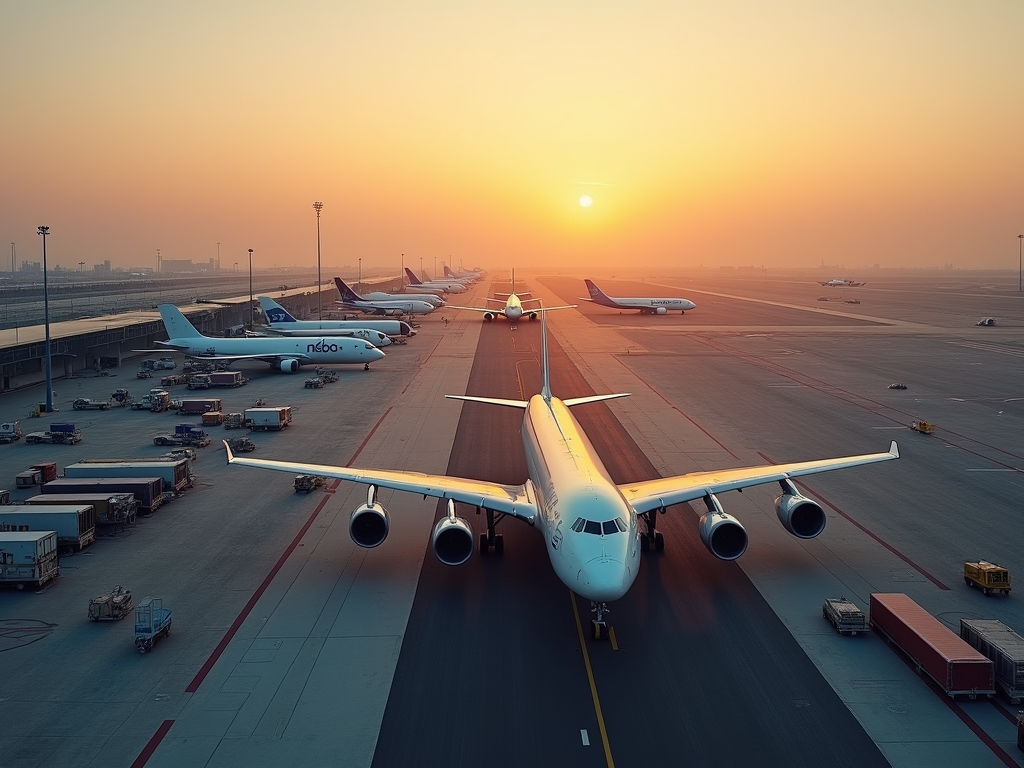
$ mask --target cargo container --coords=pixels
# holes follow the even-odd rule
[[[996,685],[1009,699],[1013,705],[1018,705],[1024,696],[1024,638],[1009,627],[998,620],[960,619],[960,635],[962,639],[993,662]]]
[[[59,576],[57,533],[53,531],[0,532],[0,583],[14,583],[20,590],[30,585],[40,586]]]
[[[990,660],[970,646],[955,633],[927,612],[904,593],[872,593],[870,599],[870,622],[875,631],[900,650],[911,660],[919,674],[923,672],[937,684],[951,697],[963,694],[974,700],[978,695],[994,696],[994,665]]]
[[[150,459],[93,459],[83,460],[65,467],[64,478],[91,478],[96,477],[117,478],[140,477],[160,477],[163,481],[163,490],[179,493],[193,486],[195,480],[188,458],[170,459],[155,457]]]
[[[30,497],[23,502],[28,505],[91,505],[95,509],[97,526],[134,524],[138,503],[133,493],[47,493]]]
[[[292,410],[290,406],[282,406],[280,407],[261,407],[246,409],[245,414],[246,422],[249,428],[254,431],[278,431],[284,429],[292,422]]]
[[[839,598],[830,598],[823,601],[822,614],[836,629],[840,635],[848,634],[856,635],[860,632],[866,632],[868,628],[867,620],[862,611],[853,602],[843,596]]]
[[[244,414],[240,413],[228,413],[224,415],[223,424],[225,429],[245,428],[246,424]]]
[[[37,531],[56,531],[58,546],[70,548],[75,551],[79,551],[95,540],[96,526],[96,515],[94,507],[90,505],[9,505],[0,507],[0,531],[24,530]]]
[[[210,411],[202,414],[201,421],[203,426],[216,426],[222,424],[224,420],[224,414],[219,411]]]
[[[140,478],[130,477],[83,477],[81,478],[59,478],[42,486],[42,494],[97,493],[111,494],[116,493],[133,493],[137,503],[137,513],[150,514],[156,511],[163,502],[163,480],[159,477],[144,477]]]
[[[221,398],[188,398],[181,400],[177,411],[179,415],[200,415],[207,412],[214,411],[222,411]]]
[[[248,379],[246,379],[240,371],[216,371],[208,374],[210,387],[238,387],[248,383]]]
[[[45,483],[57,478],[57,461],[44,461],[31,465],[28,469],[39,471],[41,483]]]
[[[21,488],[41,485],[41,473],[37,470],[29,470],[19,473],[15,477],[16,487]]]

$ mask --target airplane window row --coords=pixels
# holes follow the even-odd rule
[[[620,532],[626,532],[627,528],[623,522],[618,518],[603,522],[604,523],[577,518],[571,527],[576,532],[584,532],[590,534],[601,535],[603,534],[608,535]]]

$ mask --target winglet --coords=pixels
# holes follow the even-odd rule
[[[550,387],[550,376],[548,346],[548,338],[546,326],[546,312],[541,312],[542,326],[542,390],[540,394],[545,401],[550,402],[552,395]]]
[[[899,459],[899,452],[897,442],[893,439],[890,446],[889,453],[895,458]]]
[[[233,463],[234,459],[233,453],[228,442],[226,440],[222,440],[226,451],[227,464]]]

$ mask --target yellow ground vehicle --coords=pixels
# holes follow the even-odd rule
[[[934,428],[933,424],[920,420],[916,420],[911,423],[910,428],[923,434],[932,434]]]
[[[985,561],[966,561],[964,565],[964,579],[966,584],[971,587],[981,587],[985,595],[989,595],[995,592],[1001,592],[1008,596],[1011,590],[1011,579],[1008,569]]]

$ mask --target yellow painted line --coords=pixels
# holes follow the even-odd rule
[[[611,753],[609,741],[592,667],[590,662],[586,639],[583,629],[574,594],[569,590],[569,595],[576,623],[580,645],[589,683],[605,756],[608,768],[614,768],[614,761]]]
[[[614,626],[609,626],[609,639],[613,650],[617,651],[619,650],[615,633]]]

